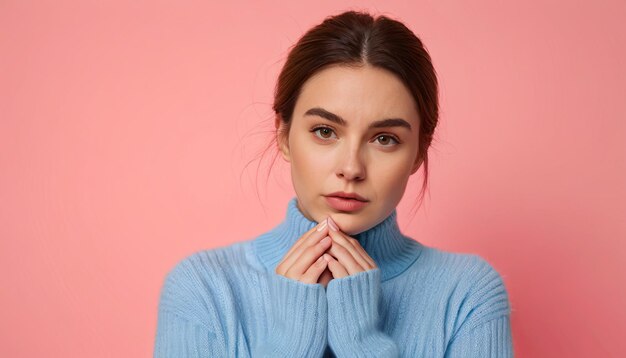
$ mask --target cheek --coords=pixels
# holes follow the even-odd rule
[[[309,175],[319,170],[319,168],[323,161],[319,157],[315,155],[315,151],[305,148],[299,148],[294,152],[292,165],[296,168],[298,172],[304,175]]]
[[[333,155],[332,151],[326,151],[321,148],[319,144],[315,144],[311,139],[306,137],[305,135],[294,137],[293,147],[291,145],[292,162],[291,164],[299,176],[306,176],[304,179],[311,181],[315,180],[319,181],[320,178],[327,175],[331,170],[332,172],[331,165]]]
[[[319,149],[307,144],[304,140],[297,145],[291,148],[291,157],[292,155],[291,166],[292,178],[309,187],[312,186],[319,186],[322,181],[322,178],[327,177],[331,170],[328,158],[325,158],[323,154]]]
[[[390,158],[387,156],[384,160],[380,160],[374,165],[370,166],[369,171],[369,177],[378,194],[387,196],[391,193],[398,192],[403,192],[409,177],[411,167],[406,165],[408,159],[402,158]]]

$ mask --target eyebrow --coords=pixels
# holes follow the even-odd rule
[[[339,125],[343,126],[347,126],[347,122],[343,118],[324,109],[319,107],[313,107],[305,112],[304,115],[317,116],[324,118]],[[405,120],[401,118],[388,118],[372,122],[369,126],[369,128],[375,128],[398,127],[404,127],[411,131],[411,125]]]

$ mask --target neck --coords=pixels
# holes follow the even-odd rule
[[[402,273],[418,258],[423,248],[422,244],[402,234],[397,223],[397,212],[395,208],[392,213],[381,222],[369,229],[353,236],[357,240],[381,270],[381,280],[384,281],[392,278]],[[267,269],[273,271],[296,241],[306,232],[319,223],[307,219],[297,206],[297,197],[293,197],[288,203],[285,218],[280,224],[268,232],[261,235],[254,240],[254,248],[260,260]]]

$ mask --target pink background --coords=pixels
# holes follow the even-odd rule
[[[431,54],[441,82],[441,120],[431,157],[430,195],[423,208],[412,219],[410,213],[422,179],[415,175],[398,210],[402,231],[425,244],[452,251],[479,253],[502,273],[511,298],[514,346],[518,357],[626,357],[626,120],[625,1],[582,2],[556,1],[504,3],[500,1],[413,1],[360,2],[332,1],[303,3],[251,2],[217,5],[207,1],[174,5],[164,1],[1,1],[0,7],[0,357],[146,357],[152,355],[159,292],[166,272],[182,258],[194,252],[253,238],[282,221],[288,199],[294,196],[287,167],[279,160],[266,185],[268,154],[256,179],[258,160],[246,167],[271,137],[271,91],[289,47],[309,28],[327,16],[349,9],[364,9],[398,18],[421,37]]]

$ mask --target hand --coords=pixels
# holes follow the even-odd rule
[[[320,276],[317,282],[321,284],[326,288],[328,284],[333,278],[333,277],[332,273],[328,267],[327,265],[325,269],[323,272]]]
[[[327,267],[327,261],[323,259],[322,255],[331,245],[331,239],[328,235],[329,230],[326,219],[308,231],[299,238],[285,255],[283,259],[276,268],[275,272],[280,275],[305,283],[309,283],[313,284],[318,283],[320,277]],[[327,240],[322,239],[327,238]]]
[[[377,268],[377,266],[373,259],[370,257],[357,240],[342,232],[332,218],[328,217],[329,235],[332,239],[332,245],[328,252],[323,255],[328,262],[328,268],[332,274],[333,278],[340,278],[360,272],[371,270]]]

